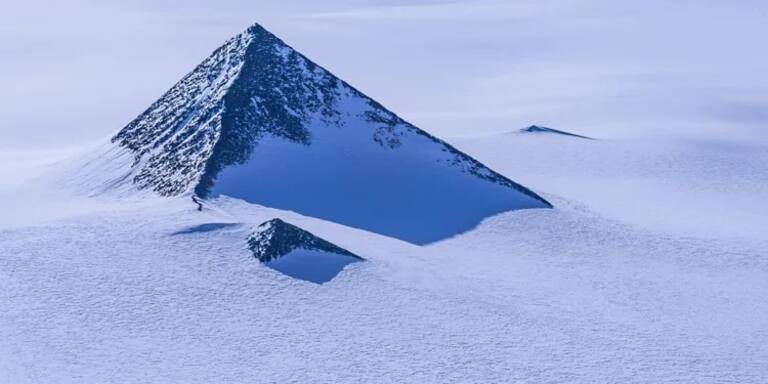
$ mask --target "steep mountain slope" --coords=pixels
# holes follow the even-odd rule
[[[437,241],[469,229],[487,217],[507,210],[551,207],[545,200],[440,140],[415,127],[304,57],[257,24],[226,43],[113,138],[113,142],[130,152],[133,159],[127,176],[119,179],[166,196],[194,193],[203,198],[227,195],[255,203],[295,211],[417,243]]]

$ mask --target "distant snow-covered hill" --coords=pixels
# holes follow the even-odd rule
[[[546,196],[557,208],[512,211],[484,220],[477,228],[446,240],[421,246],[312,217],[223,197],[207,201],[200,212],[187,196],[166,198],[152,193],[141,198],[35,199],[27,204],[14,198],[31,194],[26,188],[0,199],[0,383],[249,383],[253,382],[352,383],[509,383],[767,383],[768,305],[768,245],[764,224],[768,152],[765,145],[704,146],[699,142],[672,145],[657,141],[578,140],[552,135],[500,134],[456,141],[471,154],[535,187],[554,192]],[[308,268],[333,272],[351,259],[319,251],[312,238],[288,228],[276,236],[263,224],[278,218],[367,260],[348,264],[327,283],[306,282]],[[49,219],[31,224],[27,219],[38,210]],[[287,253],[273,264],[257,257]],[[52,212],[51,204],[66,205],[68,212]]]

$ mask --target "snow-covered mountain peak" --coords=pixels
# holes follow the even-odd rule
[[[133,158],[129,174],[115,179],[131,181],[138,189],[154,190],[164,197],[192,193],[204,198],[226,195],[267,206],[290,210],[418,243],[436,241],[470,228],[489,215],[512,209],[550,207],[549,203],[534,193],[492,170],[446,143],[415,127],[296,51],[260,26],[255,25],[228,41],[114,137],[112,142],[130,152]]]

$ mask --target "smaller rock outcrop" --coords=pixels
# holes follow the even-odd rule
[[[292,277],[317,283],[323,283],[329,281],[342,271],[345,266],[354,262],[363,261],[364,259],[309,232],[279,219],[273,219],[258,226],[255,232],[249,236],[247,242],[248,248],[258,260],[273,269]]]

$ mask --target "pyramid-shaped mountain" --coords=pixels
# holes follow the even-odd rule
[[[114,137],[113,141],[134,160],[124,178],[140,189],[151,189],[162,195],[171,196],[194,193],[203,199],[224,195],[267,206],[289,210],[421,244],[439,240],[472,228],[484,218],[508,210],[551,207],[544,199],[447,144],[412,125],[300,54],[260,26],[256,25],[228,41]]]

